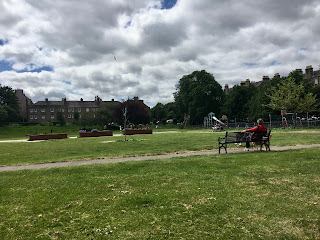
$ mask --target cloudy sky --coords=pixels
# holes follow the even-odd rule
[[[94,100],[94,96],[98,95],[104,100],[114,99],[119,100],[137,96],[152,108],[157,102],[165,103],[173,101],[173,94],[176,90],[175,86],[183,75],[189,74],[196,70],[205,70],[213,74],[216,80],[223,86],[227,83],[231,86],[248,78],[253,81],[261,81],[263,74],[273,77],[276,72],[285,75],[297,68],[305,69],[306,65],[313,65],[314,71],[320,68],[320,0],[183,0],[48,0],[0,0],[0,84],[22,89],[34,102],[48,98],[52,100],[60,100],[63,96],[70,100]]]

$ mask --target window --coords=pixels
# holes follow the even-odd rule
[[[89,108],[86,108],[86,112],[89,112]]]
[[[33,119],[33,115],[30,115],[30,119]]]
[[[51,114],[51,119],[54,119],[54,114]]]
[[[315,85],[319,85],[319,81],[320,77],[317,79],[315,79]]]
[[[81,112],[81,108],[78,108],[78,112]]]
[[[71,114],[68,114],[68,118],[71,118]]]
[[[71,112],[71,108],[68,108],[68,112]]]
[[[33,113],[33,109],[30,109],[30,113]]]
[[[41,112],[45,112],[45,109],[43,108],[41,108]]]
[[[62,111],[63,112],[66,110],[63,108]]]
[[[45,119],[45,115],[42,115],[42,119]]]
[[[54,108],[52,108],[51,107],[50,112],[54,112]]]
[[[34,110],[35,114],[37,111],[36,107]]]
[[[95,118],[96,117],[94,113],[93,118]]]
[[[37,115],[34,115],[34,119],[37,119]]]

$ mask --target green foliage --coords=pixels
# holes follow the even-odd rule
[[[90,112],[86,112],[82,114],[81,117],[80,121],[80,125],[84,126],[88,126],[95,125],[95,119],[93,115],[94,114]]]
[[[124,122],[124,113],[126,107],[127,109],[127,122],[130,122],[136,125],[141,124],[149,124],[151,119],[150,113],[150,109],[141,101],[135,98],[133,99],[129,99],[125,101],[124,101],[115,107],[114,111],[114,115],[115,119],[118,124],[123,124]]]
[[[251,104],[250,101],[253,97],[255,93],[256,89],[251,83],[249,86],[237,86],[239,85],[234,86],[230,92],[226,97],[226,99],[222,109],[223,109],[222,114],[223,114],[227,115],[229,119],[233,119],[235,118],[239,120],[245,120],[249,115],[249,109]]]
[[[80,117],[80,113],[79,112],[75,112],[74,115],[74,120],[75,124],[78,124],[79,122]]]
[[[305,93],[305,89],[303,83],[297,84],[294,78],[288,77],[282,81],[275,87],[271,87],[271,92],[268,96],[270,99],[270,103],[266,105],[274,110],[286,110],[289,112],[302,112],[315,110],[317,106],[317,101],[315,96],[311,93]]]
[[[66,125],[66,121],[63,113],[61,112],[57,112],[56,118],[57,116],[57,121],[58,121],[60,126],[62,126]]]
[[[11,87],[5,86],[1,86],[0,84],[0,107],[1,105],[0,114],[0,122],[16,122],[20,121],[19,108],[18,100],[15,94],[15,92]]]
[[[204,117],[207,116],[208,113],[213,112],[218,115],[225,96],[221,86],[215,79],[213,75],[203,70],[201,71],[196,71],[189,75],[183,76],[179,81],[177,85],[177,90],[174,94],[177,116],[178,120],[183,120],[185,114],[190,115],[190,123],[193,124],[202,122]]]
[[[7,122],[8,117],[8,113],[5,108],[5,106],[0,105],[0,122]]]
[[[269,114],[273,115],[277,115],[279,113],[269,108],[267,105],[270,101],[269,95],[272,87],[277,86],[284,78],[280,78],[279,76],[275,76],[274,78],[270,80],[267,84],[263,84],[258,87],[255,92],[254,92],[252,97],[248,103],[248,115],[249,121],[254,121],[254,122],[259,118],[265,119],[269,119]]]
[[[159,121],[163,119],[166,119],[167,117],[167,111],[165,107],[166,106],[161,103],[157,103],[151,110],[151,118],[153,122]]]
[[[113,122],[114,120],[114,110],[115,106],[111,105],[103,105],[96,111],[95,116],[95,122],[96,124],[105,125]]]

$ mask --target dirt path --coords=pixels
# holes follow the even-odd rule
[[[161,155],[145,156],[118,158],[95,159],[91,160],[83,160],[67,162],[47,163],[39,164],[35,164],[16,166],[8,166],[0,167],[0,172],[17,171],[22,170],[35,169],[54,168],[67,167],[87,165],[93,164],[112,163],[120,162],[135,161],[153,160],[160,159],[167,159],[177,157],[197,156],[202,155],[212,155],[219,154],[217,149],[210,151],[202,151],[182,153],[172,154]],[[320,144],[315,144],[311,145],[286,146],[279,147],[275,146],[271,147],[272,151],[281,151],[295,149],[302,149],[307,148],[320,147]],[[242,149],[230,149],[227,153],[244,153]],[[224,151],[221,152],[224,154]]]

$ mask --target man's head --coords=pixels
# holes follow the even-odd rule
[[[262,125],[264,123],[262,118],[259,118],[257,121],[258,125]]]

